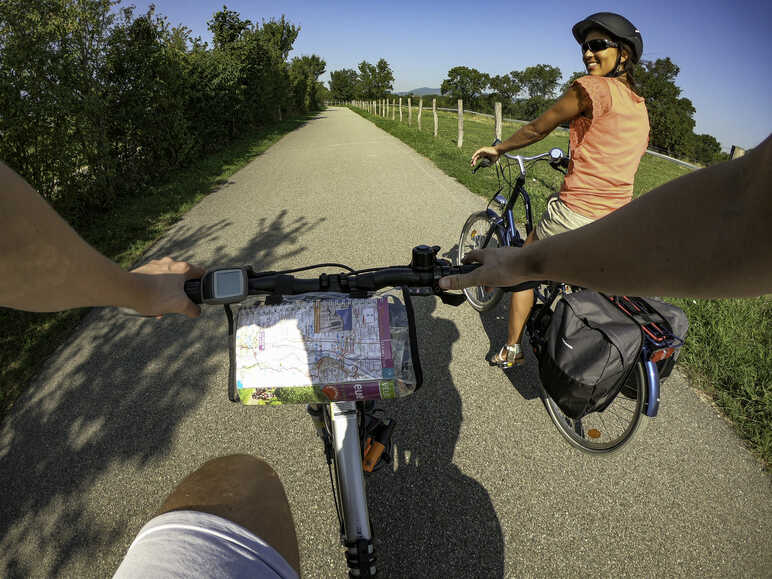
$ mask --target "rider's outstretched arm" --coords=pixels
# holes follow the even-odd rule
[[[493,147],[484,147],[477,150],[473,155],[470,165],[474,166],[481,157],[488,157],[495,161],[503,153],[524,147],[539,141],[548,135],[561,124],[568,122],[582,114],[591,114],[591,103],[578,86],[572,86],[556,103],[536,119],[522,127],[506,140]]]
[[[200,309],[185,296],[183,288],[185,279],[203,275],[202,269],[183,262],[175,262],[168,258],[154,261],[130,273],[123,270],[84,241],[27,182],[0,161],[0,306],[31,311],[54,311],[87,306],[125,306],[144,314],[182,313],[192,317],[199,315]]]
[[[468,258],[484,264],[468,275],[445,278],[440,285],[454,289],[478,285],[505,286],[531,280],[558,280],[615,294],[703,297],[750,297],[772,292],[772,135],[742,158],[696,171],[661,186],[601,219],[579,229],[548,238],[523,249],[506,248],[469,252]]]

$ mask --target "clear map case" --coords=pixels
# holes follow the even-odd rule
[[[414,323],[409,298],[405,293],[393,290],[360,300],[340,294],[309,294],[285,297],[279,305],[267,305],[261,301],[240,307],[235,316],[235,339],[231,339],[231,379],[239,400],[246,405],[273,405],[293,403],[311,403],[335,401],[392,399],[412,394],[420,384],[420,367],[416,348]]]

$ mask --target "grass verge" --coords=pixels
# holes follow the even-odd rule
[[[125,268],[130,267],[174,223],[195,204],[286,134],[303,125],[310,116],[291,119],[272,125],[233,143],[226,148],[201,160],[194,166],[171,173],[166,181],[117,202],[108,212],[97,215],[78,226],[78,233],[93,246]],[[48,357],[65,341],[89,310],[88,308],[47,314],[25,312],[0,308],[0,327],[4,328],[0,340],[0,420],[4,417],[20,394],[32,381]]]
[[[680,361],[692,384],[707,392],[768,469],[772,462],[772,295],[757,298],[717,300],[667,299],[687,312],[690,323],[690,330]],[[434,137],[434,121],[430,110],[423,113],[422,126],[418,131],[417,109],[413,109],[412,125],[408,126],[407,110],[403,110],[403,120],[380,117],[352,107],[354,111],[432,160],[443,171],[477,194],[489,199],[498,186],[493,170],[482,170],[473,175],[468,162],[476,149],[494,141],[494,119],[466,113],[464,120],[464,142],[461,148],[457,147],[457,114],[438,111],[438,135]],[[664,183],[692,171],[671,161],[645,154],[635,178],[634,197],[639,196]],[[561,184],[562,176],[545,164],[537,164],[529,173],[527,187],[530,193],[535,219],[543,212],[547,199]],[[540,142],[522,150],[525,155],[535,155],[555,147],[568,148],[568,133],[559,129]],[[504,139],[512,134],[520,125],[505,122],[502,131]]]

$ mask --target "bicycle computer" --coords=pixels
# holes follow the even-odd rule
[[[246,268],[234,267],[229,268],[219,268],[207,271],[201,279],[201,302],[207,304],[221,304],[236,303],[244,300],[248,294],[248,277]]]

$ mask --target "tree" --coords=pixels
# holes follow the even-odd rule
[[[241,20],[238,12],[228,10],[226,5],[224,5],[222,10],[214,14],[211,20],[207,22],[208,29],[212,32],[215,48],[221,49],[234,43],[240,37],[243,32],[251,27],[252,23],[248,20]]]
[[[335,100],[341,100],[345,101],[352,100],[357,96],[357,90],[358,76],[356,71],[352,69],[342,69],[337,71],[332,71],[329,83],[331,98]]]
[[[460,66],[452,68],[448,72],[448,78],[443,81],[441,87],[442,95],[449,94],[456,99],[462,99],[464,103],[473,106],[477,99],[488,86],[490,82],[490,76],[472,68]]]
[[[712,163],[723,159],[720,143],[710,134],[694,135],[693,148],[693,159],[704,165],[708,165]]]
[[[666,150],[669,154],[679,156],[690,156],[693,143],[692,133],[695,123],[692,116],[696,110],[689,99],[681,97],[681,90],[674,82],[681,69],[668,58],[652,61],[643,61],[636,66],[635,75],[640,95],[645,98],[651,126],[650,141],[652,145]]]
[[[272,19],[268,21],[263,21],[261,29],[267,48],[276,56],[277,60],[286,61],[295,41],[299,34],[301,28],[290,23],[286,20],[283,14],[280,20]]]
[[[375,66],[374,84],[375,94],[374,96],[378,98],[382,98],[392,91],[394,78],[393,73],[388,63],[385,59],[381,58]]]
[[[265,46],[270,56],[270,65],[265,72],[265,83],[261,92],[271,101],[278,104],[279,109],[287,107],[280,106],[288,101],[290,86],[287,59],[301,28],[290,23],[283,16],[278,20],[272,19],[268,21],[263,21],[260,31],[262,42]]]
[[[506,75],[490,77],[489,86],[493,92],[493,98],[497,98],[502,100],[504,104],[511,104],[523,90],[522,75],[522,71],[512,71]]]
[[[537,97],[544,99],[549,99],[554,98],[554,93],[557,88],[562,75],[560,69],[546,64],[539,64],[525,69],[521,74],[521,80],[530,98]]]
[[[358,69],[359,73],[356,93],[359,98],[364,99],[371,99],[376,97],[376,81],[377,71],[376,67],[366,61],[359,62]]]
[[[587,75],[587,71],[578,71],[573,73],[572,73],[568,80],[562,85],[561,90],[562,94],[566,93],[573,84],[577,79]]]
[[[289,71],[295,106],[298,110],[302,111],[317,110],[321,103],[318,82],[318,77],[324,73],[326,68],[326,63],[318,56],[313,54],[309,56],[296,57],[291,61]]]

